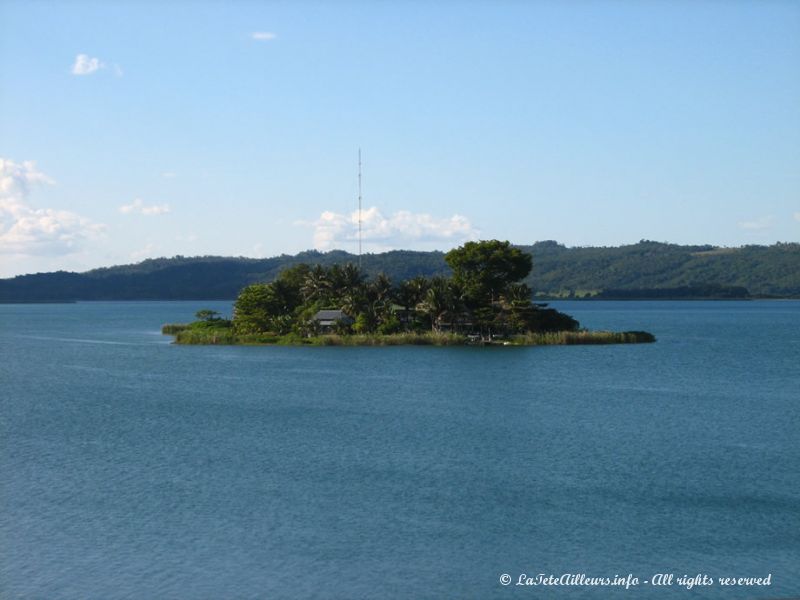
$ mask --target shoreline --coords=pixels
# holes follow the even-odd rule
[[[294,334],[279,335],[266,333],[262,334],[236,335],[229,327],[199,327],[192,324],[167,324],[162,327],[162,334],[174,336],[174,345],[229,345],[252,346],[397,346],[406,345],[496,347],[521,346],[590,345],[655,343],[656,339],[652,333],[641,331],[570,331],[529,333],[486,340],[462,334],[426,332],[422,333],[376,334],[351,334],[347,335],[329,334],[305,337]]]

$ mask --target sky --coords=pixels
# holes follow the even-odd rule
[[[0,277],[56,270],[81,270],[174,255],[270,256],[313,248],[357,251],[358,151],[362,151],[363,251],[448,249],[474,239],[505,239],[521,244],[553,239],[570,246],[621,245],[645,239],[675,243],[732,246],[800,241],[800,1],[536,1],[434,2],[79,1],[0,0]]]

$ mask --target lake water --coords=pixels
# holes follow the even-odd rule
[[[429,348],[177,347],[158,333],[161,323],[188,321],[199,307],[230,311],[229,302],[82,303],[70,305],[0,305],[0,596],[4,598],[631,598],[786,598],[800,595],[800,302],[554,302],[590,328],[645,329],[658,335],[653,345],[516,348]],[[639,577],[639,587],[527,587],[514,585],[521,574]],[[686,587],[643,584],[658,574],[772,578],[769,587]],[[512,585],[500,585],[502,574],[510,574]]]

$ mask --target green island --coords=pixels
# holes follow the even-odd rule
[[[587,331],[572,317],[540,303],[533,303],[531,289],[523,281],[532,269],[532,256],[505,241],[492,240],[468,243],[447,253],[445,258],[453,276],[413,277],[396,285],[383,273],[369,280],[354,263],[329,266],[298,264],[283,270],[272,283],[256,283],[242,289],[235,302],[232,320],[210,309],[199,310],[193,323],[163,325],[162,333],[174,336],[177,344],[274,345],[548,345],[646,343],[656,341],[652,334],[641,331]]]

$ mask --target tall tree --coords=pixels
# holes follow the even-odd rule
[[[271,284],[254,284],[244,288],[238,296],[234,306],[234,316],[233,320],[235,331],[242,334],[261,333],[269,330],[272,318],[280,313],[280,302],[276,298]]]
[[[348,263],[343,266],[335,264],[329,270],[329,277],[331,284],[331,289],[333,297],[340,300],[346,296],[352,296],[358,292],[364,281],[365,277],[359,268],[352,263]]]
[[[379,302],[383,302],[389,300],[392,292],[392,283],[390,278],[383,273],[380,273],[370,282],[369,289],[375,300]]]
[[[518,282],[527,276],[532,268],[532,259],[530,255],[514,247],[507,241],[489,240],[491,241],[469,242],[447,253],[444,258],[453,271],[454,282],[463,290],[465,299],[472,308],[489,304],[499,299],[511,284]]]
[[[422,300],[417,307],[417,310],[428,317],[431,323],[431,327],[433,331],[439,331],[444,323],[449,319],[452,320],[455,315],[457,304],[450,282],[446,278],[438,277],[433,279]]]
[[[315,265],[306,275],[301,290],[304,298],[306,302],[318,302],[325,303],[328,301],[331,290],[331,283],[329,275],[325,268],[319,265]]]

